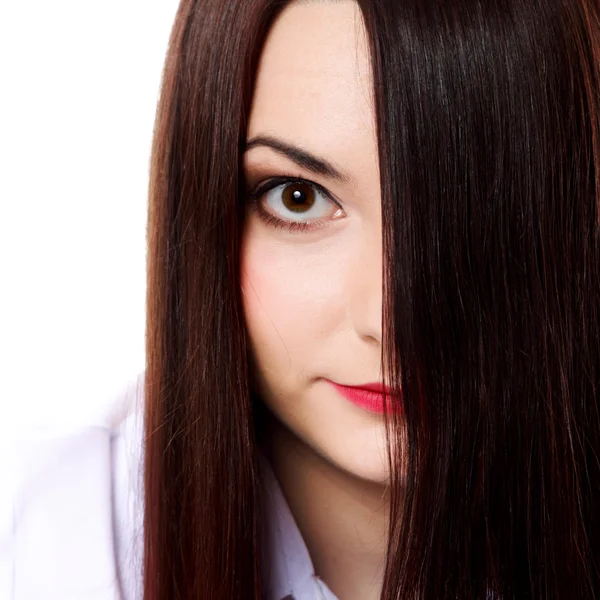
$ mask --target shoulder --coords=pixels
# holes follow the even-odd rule
[[[143,395],[139,379],[134,389],[130,387],[114,404],[115,412],[105,424],[84,427],[69,434],[37,442],[28,449],[27,465],[16,491],[13,504],[11,600],[50,599],[107,600],[111,599],[138,600],[141,565],[143,499],[142,488]]]

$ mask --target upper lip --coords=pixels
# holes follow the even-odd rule
[[[366,384],[353,385],[349,385],[337,384],[338,385],[342,385],[342,387],[349,387],[375,392],[382,394],[384,393],[384,389],[387,395],[393,395],[393,389],[380,383],[368,383]]]

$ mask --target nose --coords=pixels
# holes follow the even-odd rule
[[[363,339],[381,344],[382,340],[383,261],[382,254],[382,236],[380,223],[372,226],[366,226],[360,242],[355,245],[356,253],[354,259],[355,268],[349,269],[349,308],[353,324],[358,335]]]

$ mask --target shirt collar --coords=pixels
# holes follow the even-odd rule
[[[268,459],[261,454],[260,461],[264,485],[263,524],[261,556],[261,571],[264,600],[338,600],[326,585],[315,573],[311,557]]]

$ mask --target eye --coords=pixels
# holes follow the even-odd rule
[[[340,218],[345,215],[339,203],[324,188],[313,182],[298,178],[279,177],[268,181],[254,192],[250,194],[250,200],[256,202],[259,214],[267,223],[282,227],[288,225],[298,228],[302,228],[325,225],[324,221]]]
[[[269,209],[287,220],[304,221],[326,218],[333,218],[342,210],[333,203],[331,199],[318,190],[314,184],[302,181],[292,181],[270,189],[265,196],[265,202]]]

